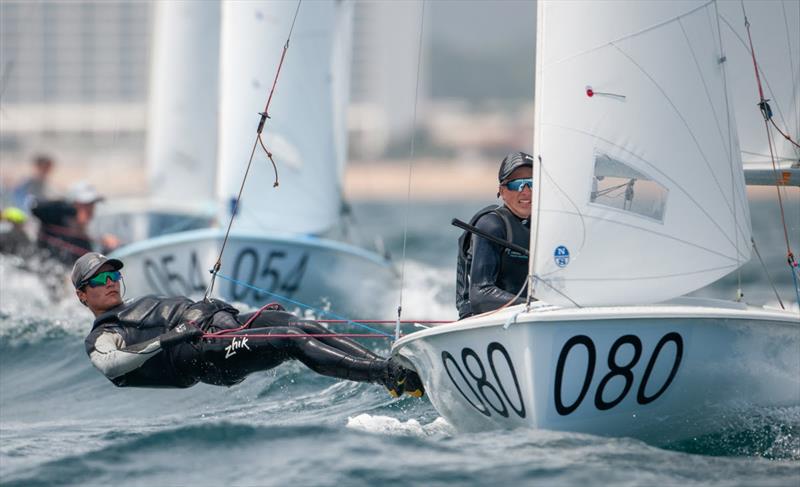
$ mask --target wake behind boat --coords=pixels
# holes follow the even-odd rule
[[[411,334],[394,343],[393,352],[407,359],[421,375],[434,407],[449,421],[463,430],[527,427],[635,437],[658,445],[717,432],[756,411],[800,407],[800,314],[797,309],[760,309],[743,303],[679,298],[737,270],[751,258],[752,234],[737,132],[728,83],[729,75],[716,1],[631,2],[539,2],[537,16],[536,99],[529,297],[542,299]],[[781,118],[797,140],[799,113],[796,66],[782,66],[795,85],[790,98],[772,100],[794,115]],[[799,52],[798,28],[786,33],[790,52]],[[791,4],[789,18],[798,20],[797,4]],[[800,152],[793,148],[793,160],[800,160]]]

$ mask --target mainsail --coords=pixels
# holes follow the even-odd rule
[[[775,122],[781,130],[796,141],[800,140],[800,0],[748,0],[719,2],[722,39],[728,61],[729,85],[732,100],[736,115],[742,158],[745,164],[772,163],[764,120],[758,105],[759,94],[745,21],[745,12],[750,24],[750,30],[765,99],[769,100]],[[771,128],[773,134],[774,154],[777,164],[786,165],[800,161],[800,149]]]
[[[199,2],[164,1],[155,3],[154,35],[149,104],[147,158],[150,195],[153,200],[184,206],[193,206],[199,210],[212,208],[216,200],[215,191],[217,144],[217,125],[220,25],[220,3],[215,0]]]
[[[657,302],[679,296],[708,284],[743,265],[750,258],[750,222],[733,110],[728,101],[726,67],[721,46],[716,4],[712,1],[626,2],[540,2],[538,11],[535,136],[534,141],[535,170],[534,219],[532,230],[534,297],[566,306],[641,304]]]
[[[237,230],[260,231],[280,231],[317,234],[329,229],[338,221],[341,207],[341,170],[346,153],[346,122],[343,111],[346,105],[347,85],[343,78],[349,78],[350,67],[341,53],[349,51],[350,32],[345,32],[352,6],[348,1],[315,1],[302,4],[272,101],[263,135],[264,144],[271,151],[278,166],[280,186],[273,189],[274,174],[270,163],[260,148],[256,153],[233,228]],[[264,109],[297,6],[294,2],[249,1],[245,2],[225,2],[222,8],[221,89],[218,199],[224,203],[232,202],[238,192],[253,146],[260,111]],[[220,221],[228,221],[230,204],[224,204]]]

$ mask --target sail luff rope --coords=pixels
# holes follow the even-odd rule
[[[737,265],[737,283],[736,300],[740,302],[743,297],[741,273],[741,257],[739,247],[739,230],[737,204],[737,196],[735,175],[736,175],[735,161],[733,153],[733,137],[731,131],[730,105],[729,101],[726,70],[724,64],[726,57],[722,37],[720,15],[716,1],[714,7],[716,15],[717,34],[720,53],[719,63],[723,64],[722,69],[722,76],[726,114],[726,121],[728,140],[728,147],[727,154],[729,159],[731,191],[731,198],[733,203],[734,237]],[[741,166],[741,156],[737,159]]]
[[[410,151],[408,162],[407,192],[404,222],[402,252],[399,295],[395,333],[395,339],[400,339],[400,327],[402,312],[406,256],[408,226],[410,209],[412,167],[415,154],[416,123],[417,119],[418,93],[419,89],[420,71],[424,25],[425,8],[426,2],[422,0],[422,9],[420,17],[420,25],[419,32],[417,62],[412,124],[412,133]]]
[[[280,59],[269,95],[263,112],[260,113],[261,117],[258,125],[257,132],[243,178],[229,218],[228,224],[218,257],[213,267],[210,271],[212,275],[209,285],[206,290],[204,296],[205,301],[213,291],[217,273],[221,268],[222,262],[221,262],[232,226],[252,163],[255,152],[260,143],[272,164],[275,174],[275,180],[273,187],[278,187],[278,181],[277,168],[270,152],[268,151],[261,138],[261,134],[267,118],[269,118],[268,111],[288,48],[291,37],[299,12],[300,6],[303,0],[298,0],[298,2],[287,39],[284,45]]]

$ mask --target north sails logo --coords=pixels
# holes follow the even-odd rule
[[[231,344],[226,347],[225,348],[226,353],[225,358],[226,360],[237,353],[236,351],[243,348],[250,350],[249,346],[247,344],[247,336],[242,338],[234,338]]]

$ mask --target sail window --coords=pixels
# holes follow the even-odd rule
[[[653,179],[623,163],[604,154],[596,154],[593,177],[590,195],[590,202],[643,216],[662,222],[668,193],[667,189]]]

